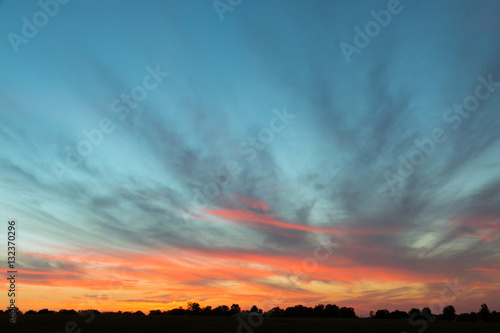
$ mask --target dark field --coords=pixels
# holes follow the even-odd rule
[[[135,332],[139,333],[150,332],[180,332],[184,333],[195,332],[216,332],[221,333],[246,332],[292,332],[311,333],[315,332],[356,333],[399,333],[403,331],[410,333],[417,333],[422,326],[411,326],[407,320],[348,319],[310,318],[264,318],[263,324],[258,327],[243,326],[238,330],[240,322],[236,317],[178,316],[99,315],[90,323],[84,323],[87,318],[76,315],[49,314],[45,315],[22,315],[18,320],[17,328],[7,323],[7,316],[3,316],[0,326],[0,332],[59,333],[111,332]],[[440,333],[483,332],[500,333],[500,323],[470,322],[452,322],[436,321],[429,323],[424,333]],[[242,323],[249,323],[250,318],[240,318]],[[72,328],[70,323],[66,331],[66,324],[73,321],[75,323]]]

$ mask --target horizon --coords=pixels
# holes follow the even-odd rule
[[[33,311],[37,312],[43,310],[47,310],[57,312],[65,310],[69,311],[73,310],[77,312],[82,311],[84,312],[98,310],[101,314],[110,313],[117,313],[121,312],[123,313],[128,312],[133,314],[138,311],[142,312],[146,315],[150,315],[151,311],[159,310],[164,314],[170,310],[179,309],[187,310],[190,304],[186,303],[183,305],[167,309],[154,308],[148,309],[109,310],[105,311],[95,308],[83,308],[79,309],[65,308],[49,308],[45,307],[38,309],[26,309],[18,308],[17,310],[21,311],[24,315],[28,311]],[[296,304],[288,306],[281,306],[277,305],[271,308],[261,308],[254,304],[246,308],[240,307],[240,312],[251,312],[252,307],[255,306],[264,313],[271,311],[274,307],[278,307],[284,311],[287,307],[292,307],[302,305],[306,307],[313,308],[318,305],[336,305],[340,308],[351,308],[347,306],[340,305],[335,303],[321,303],[312,305],[304,304]],[[417,309],[421,311],[425,308],[412,307],[407,310],[401,309],[376,308],[371,310],[366,313],[361,311],[357,313],[356,308],[352,308],[355,313],[358,318],[370,318],[370,312],[376,312],[379,310],[388,310],[389,312],[400,311],[408,313],[413,309]],[[213,310],[215,307],[227,305],[230,309],[232,304],[241,305],[238,303],[233,303],[214,305],[216,304],[199,304],[202,310],[208,306]],[[482,304],[478,306],[477,311],[464,312],[459,310],[452,304],[446,304],[445,307],[450,305],[455,308],[457,316],[461,314],[479,313]],[[432,312],[431,308],[431,312],[433,316],[442,315],[442,312],[438,313]],[[491,308],[488,307],[491,312],[499,312],[497,309]]]
[[[101,311],[169,310],[194,301],[203,306],[238,303],[242,308],[328,304],[354,308],[357,314],[383,309],[406,311],[428,307],[436,314],[451,303],[459,313],[478,312],[482,303],[500,311],[500,112],[499,1],[405,0],[316,1],[286,0],[134,1],[0,0],[0,171],[0,235],[2,271],[14,275],[15,295],[0,292],[0,303],[9,304],[13,298],[20,309],[97,309]],[[15,221],[15,261],[6,247]]]

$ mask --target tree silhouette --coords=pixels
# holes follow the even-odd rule
[[[383,309],[381,310],[377,310],[375,316],[375,318],[380,319],[388,319],[390,314],[390,313],[387,309]]]
[[[489,320],[490,314],[491,314],[489,309],[487,305],[482,303],[481,308],[478,314],[480,320],[487,321]]]
[[[161,315],[162,313],[162,311],[160,310],[151,310],[149,313],[149,315]]]
[[[354,309],[350,307],[339,307],[334,304],[318,304],[313,307],[304,306],[300,304],[283,309],[277,306],[263,314],[267,317],[306,318],[319,318],[323,317],[332,318],[358,318],[355,313]],[[224,304],[213,309],[210,305],[202,309],[199,303],[195,302],[189,302],[187,309],[181,307],[165,311],[157,310],[153,310],[149,311],[149,315],[153,316],[160,315],[196,315],[227,316],[249,311],[243,311],[237,303],[232,304],[230,308]],[[490,311],[486,304],[482,304],[479,312],[464,313],[457,315],[454,307],[450,304],[443,309],[443,314],[438,316],[437,319],[444,320],[455,320],[460,322],[469,321],[475,322],[480,321],[500,322],[500,313],[494,311]],[[386,309],[377,310],[376,312],[370,310],[370,317],[380,319],[401,319],[410,317],[409,320],[424,319],[430,321],[436,320],[429,308],[420,309],[412,308],[408,313],[397,310],[390,312]],[[115,312],[104,312],[103,315],[125,315],[130,316],[137,315],[144,316],[145,314],[141,311],[131,312],[133,311],[117,311]],[[26,315],[35,316],[49,314],[55,314],[56,312],[45,308],[39,311],[27,310]],[[70,310],[62,309],[57,312],[58,315],[76,314],[76,310]],[[92,313],[97,315],[101,313],[97,310],[79,310],[78,314]],[[263,310],[254,305],[250,309],[251,312],[262,314]],[[0,314],[6,314],[10,312],[9,307],[6,311],[0,311]],[[23,313],[17,309],[19,316]]]
[[[186,314],[187,310],[183,309],[182,306],[181,307],[173,309],[167,311],[167,314],[172,315],[182,315]]]
[[[414,313],[415,315],[416,316],[420,316],[421,313],[419,309],[415,308],[412,308],[409,312],[410,318]]]
[[[393,319],[398,319],[407,318],[409,314],[403,311],[396,310],[390,313],[390,318]]]
[[[324,316],[327,317],[336,318],[334,317],[339,317],[339,308],[337,305],[333,304],[327,304],[324,309]]]
[[[324,314],[324,310],[325,306],[323,304],[319,304],[315,306],[313,310],[313,316],[316,317],[322,317]]]
[[[210,306],[206,306],[206,307],[202,309],[202,314],[205,315],[210,315],[212,312],[212,307]]]
[[[357,318],[356,314],[355,313],[354,308],[350,307],[341,307],[339,310],[339,317],[346,318]]]
[[[454,320],[456,315],[456,311],[454,307],[451,305],[447,305],[443,310],[443,319],[446,320]]]
[[[229,307],[226,305],[221,305],[223,306],[219,306],[213,309],[211,313],[213,315],[228,315],[229,313]]]
[[[469,320],[473,322],[477,322],[479,319],[479,318],[476,312],[471,312],[469,316]]]
[[[306,307],[302,305],[297,305],[293,307],[289,307],[285,310],[284,315],[286,317],[312,317],[312,308]]]
[[[241,312],[241,308],[240,308],[239,304],[232,304],[230,310],[231,314],[236,314]]]
[[[267,312],[266,311],[266,316],[273,317],[282,317],[284,313],[284,310],[279,307],[274,307],[274,308]]]
[[[426,307],[422,309],[421,313],[421,317],[425,319],[426,320],[430,321],[434,320],[434,315],[432,313],[430,308]]]
[[[188,305],[188,311],[189,311],[193,314],[199,314],[201,312],[201,308],[199,303],[195,302],[189,302]]]

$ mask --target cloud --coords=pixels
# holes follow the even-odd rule
[[[92,11],[75,3],[59,16],[47,29],[18,56],[6,52],[1,68],[8,86],[0,93],[1,210],[20,219],[27,286],[51,286],[62,293],[79,287],[78,296],[93,295],[118,280],[126,295],[106,299],[107,304],[140,303],[140,290],[169,289],[142,302],[171,308],[186,300],[198,299],[213,304],[241,297],[247,302],[268,300],[274,290],[283,291],[286,302],[325,302],[332,297],[362,307],[384,304],[401,307],[406,292],[409,301],[422,302],[435,294],[444,279],[459,277],[472,290],[496,296],[495,264],[498,260],[499,179],[497,154],[499,146],[498,90],[454,130],[443,118],[443,112],[473,93],[480,75],[500,80],[498,33],[491,13],[499,12],[497,2],[407,4],[404,11],[348,66],[337,44],[353,36],[353,26],[361,26],[379,6],[372,2],[286,2],[254,2],[232,13],[232,21],[214,25],[217,15],[197,6],[154,4],[147,7],[127,4],[117,16],[114,8],[101,3]],[[448,138],[391,193],[383,173],[399,169],[399,156],[407,157],[436,128],[443,128]],[[110,118],[116,128],[60,182],[52,168],[53,160],[65,165],[68,151],[87,139],[82,131],[96,128],[102,118]],[[171,74],[123,119],[111,110],[111,102],[129,95],[145,76],[145,67],[158,65]],[[238,150],[240,143],[257,137],[273,116],[272,109],[284,107],[298,117],[249,162]],[[340,244],[338,252],[311,272],[296,275],[297,291],[286,276],[313,253],[319,237],[327,235]],[[202,191],[232,161],[237,161],[242,169],[200,210],[195,203],[195,190]],[[6,34],[25,9],[19,7],[15,19],[0,20]],[[85,33],[60,27],[85,26]],[[465,15],[471,18],[466,24],[459,20]],[[468,293],[463,299],[478,300]]]

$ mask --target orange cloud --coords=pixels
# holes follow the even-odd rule
[[[168,309],[183,305],[190,301],[199,301],[203,306],[238,303],[246,309],[255,304],[268,309],[270,300],[283,307],[296,304],[313,305],[319,302],[330,302],[345,306],[360,304],[371,304],[370,300],[376,299],[379,303],[387,299],[388,304],[402,304],[423,301],[433,293],[432,287],[450,277],[441,272],[416,272],[412,270],[362,264],[344,256],[336,250],[325,260],[314,259],[314,248],[290,253],[268,253],[257,250],[247,252],[222,249],[198,249],[158,247],[145,253],[129,251],[113,252],[83,252],[74,254],[50,255],[24,252],[21,257],[31,257],[50,263],[42,268],[24,267],[23,286],[26,290],[23,307],[38,309],[45,307],[56,309],[63,308],[91,307],[108,310],[133,310]],[[478,291],[485,293],[490,290],[499,288],[485,282],[474,284]],[[487,271],[493,280],[497,271]],[[487,270],[478,267],[477,272]],[[259,214],[268,217],[274,214]],[[401,298],[404,291],[406,299]],[[367,247],[367,251],[376,251]]]
[[[256,209],[259,209],[263,211],[268,211],[269,207],[268,203],[263,201],[253,200],[243,195],[237,194],[233,196],[236,197],[234,198],[242,202],[248,207]]]
[[[260,228],[264,225],[287,229],[299,230],[311,232],[324,233],[338,235],[363,235],[386,234],[393,234],[398,232],[398,228],[386,229],[370,229],[366,228],[362,229],[347,226],[329,227],[315,226],[296,224],[291,223],[278,220],[279,214],[260,213],[242,209],[214,209],[212,210],[205,210],[202,212],[224,219],[211,218],[213,217],[202,215],[196,215],[191,217],[201,220],[219,222],[223,222],[247,226],[256,228]]]

